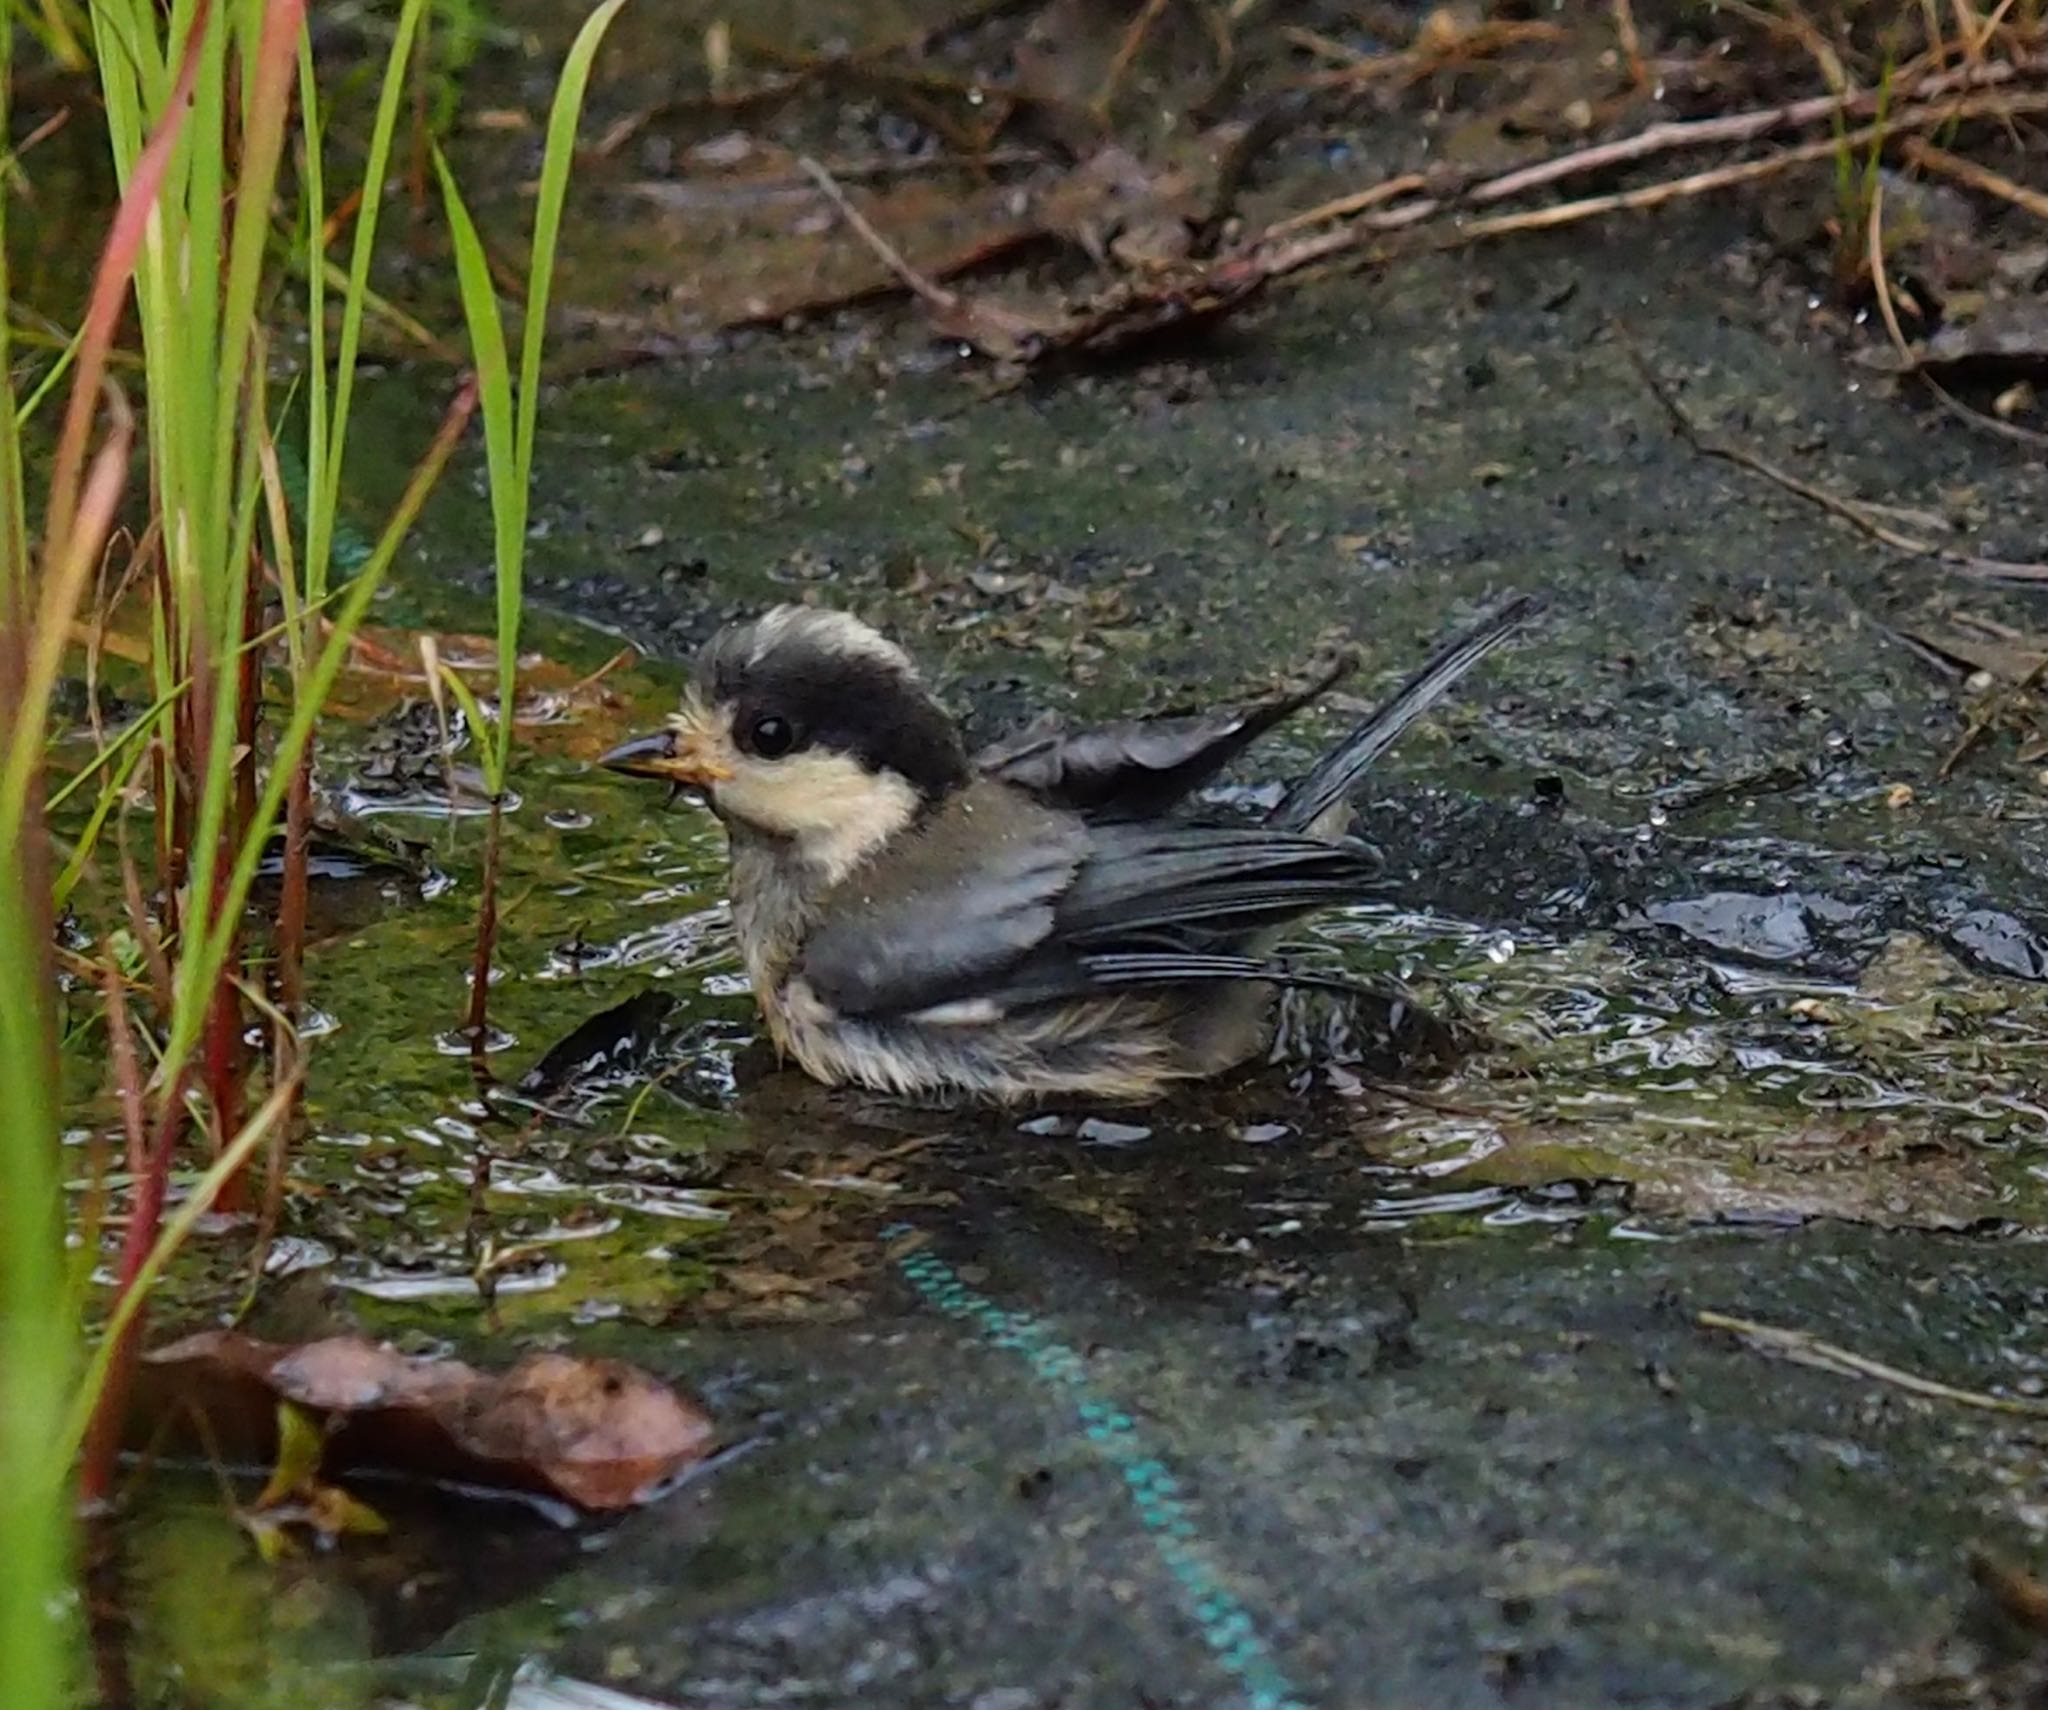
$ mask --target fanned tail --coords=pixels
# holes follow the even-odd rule
[[[1463,676],[1545,608],[1547,602],[1542,595],[1518,595],[1500,606],[1468,631],[1444,646],[1410,677],[1395,694],[1346,735],[1270,812],[1265,823],[1276,830],[1307,832],[1324,813],[1346,797],[1362,774],[1424,713],[1437,703]]]

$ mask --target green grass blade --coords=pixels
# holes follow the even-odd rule
[[[411,477],[372,554],[341,595],[331,632],[294,700],[291,715],[277,741],[247,835],[232,868],[215,921],[196,950],[188,950],[208,979],[218,978],[224,968],[237,923],[292,778],[311,740],[313,727],[338,676],[349,647],[390,566],[460,438],[475,407],[474,388],[465,388],[448,412],[429,451]],[[172,1083],[190,1059],[205,1018],[200,1009],[177,1008],[160,1062],[158,1080]]]
[[[186,494],[186,506],[202,520],[193,529],[189,617],[195,618],[194,648],[211,676],[211,717],[197,783],[197,808],[189,856],[189,893],[194,900],[212,898],[237,785],[235,753],[243,732],[242,673],[232,664],[241,641],[249,590],[248,568],[260,485],[254,448],[238,431],[243,413],[243,384],[256,338],[257,306],[269,237],[271,204],[295,75],[297,41],[303,25],[304,0],[245,0],[241,11],[242,133],[224,290],[216,297],[212,279],[196,278],[188,302],[216,301],[227,335],[218,346],[219,371],[208,394],[213,440],[204,489]],[[205,1008],[220,971],[205,972],[193,958],[180,957],[177,968],[176,1007]],[[185,355],[196,362],[206,351],[196,334]],[[211,169],[195,178],[194,197]]]
[[[333,510],[339,495],[327,493],[329,426],[328,415],[329,393],[325,234],[326,211],[323,157],[324,138],[310,30],[302,32],[297,46],[302,146],[301,217],[305,225],[304,249],[308,295],[307,330],[306,468],[309,477],[304,497],[306,594],[316,599],[321,591],[315,584],[315,545],[330,551]],[[318,574],[324,581],[324,558]]]
[[[79,352],[83,336],[82,329],[67,342],[55,361],[14,411],[16,429],[25,427],[69,371]]]
[[[549,305],[563,210],[581,115],[594,58],[607,31],[626,0],[606,0],[585,21],[572,44],[559,77],[546,132],[530,261],[518,391],[512,479],[517,483],[522,530],[529,495]],[[517,573],[507,574],[501,566],[498,586],[499,722],[491,738],[496,754],[494,793],[502,790],[509,763],[517,685],[518,641],[523,612],[523,554]]]
[[[83,830],[64,868],[53,885],[53,908],[62,914],[89,864],[108,819],[121,802],[124,792],[147,751],[146,745],[131,742],[124,747],[111,743],[105,753],[119,758],[112,764]],[[146,723],[138,721],[133,730],[147,729]]]
[[[605,0],[583,24],[564,62],[548,121],[537,199],[519,377],[517,451],[519,480],[530,481],[541,379],[542,356],[563,209],[591,67],[605,34],[626,0]]]
[[[483,246],[445,157],[437,149],[435,158],[450,226],[462,300],[478,380],[493,517],[501,704],[498,731],[509,730],[520,618],[527,491],[519,472],[511,376],[503,326]],[[510,745],[479,729],[478,736],[490,793],[503,792]]]
[[[478,697],[459,673],[444,663],[440,668],[441,679],[466,719],[481,750],[489,741],[489,725]]]
[[[62,911],[89,864],[97,840],[146,750],[140,740],[155,731],[158,719],[190,691],[190,677],[180,679],[49,796],[45,811],[54,813],[75,794],[111,769],[112,776],[104,780],[86,824],[54,888],[55,908]],[[288,639],[293,619],[288,618],[250,637],[237,652],[237,662],[246,653],[262,651],[281,638]],[[300,621],[332,604],[343,590],[332,590],[320,606],[300,605]]]
[[[371,133],[337,345],[332,407],[325,465],[308,460],[309,524],[305,569],[309,601],[324,596],[342,475],[369,274],[397,120],[415,40],[428,0],[405,0],[385,67]]]
[[[66,1312],[57,1106],[44,959],[48,918],[33,894],[41,875],[30,841],[41,828],[24,820],[0,825],[0,1074],[9,1092],[0,1116],[0,1373],[6,1373],[7,1396],[0,1408],[0,1535],[7,1543],[7,1569],[0,1577],[0,1702],[40,1710],[60,1703],[66,1686],[62,1634],[49,1613],[66,1582],[71,1541],[59,1490],[38,1474],[38,1444],[60,1419],[73,1359],[73,1327]],[[0,614],[26,610],[32,593],[23,472],[10,370],[9,328],[0,316]],[[13,37],[0,41],[0,136],[9,135]],[[10,190],[0,194],[0,303],[9,298],[5,219]],[[26,637],[0,636],[0,651],[26,650]],[[12,740],[10,714],[0,714],[0,729]]]

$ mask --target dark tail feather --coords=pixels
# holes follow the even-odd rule
[[[1266,823],[1275,829],[1306,831],[1320,815],[1348,794],[1360,776],[1415,720],[1437,703],[1465,674],[1546,607],[1541,595],[1520,595],[1501,606],[1466,633],[1446,645],[1406,681],[1399,691],[1339,742],[1269,813]]]

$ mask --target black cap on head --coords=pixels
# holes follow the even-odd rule
[[[928,801],[940,798],[967,783],[971,771],[953,721],[924,688],[905,653],[847,613],[784,606],[754,622],[723,631],[707,648],[697,670],[698,692],[708,704],[732,707],[734,743],[744,752],[769,760],[813,746],[850,754],[872,771],[895,771]]]

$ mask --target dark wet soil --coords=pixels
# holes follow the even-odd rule
[[[1192,703],[1290,666],[1333,628],[1365,649],[1368,686],[1396,681],[1434,638],[1506,588],[1548,590],[1551,617],[1402,749],[1360,806],[1392,874],[1385,902],[1328,925],[1323,944],[1473,1026],[1487,1044],[1445,1075],[1268,1071],[1189,1108],[978,1118],[815,1092],[759,1062],[725,940],[715,831],[595,773],[598,733],[538,731],[520,782],[497,1013],[516,1094],[483,1101],[434,1041],[458,1012],[477,838],[415,817],[438,880],[385,872],[320,951],[314,983],[334,1017],[288,1220],[295,1277],[258,1314],[274,1335],[336,1319],[475,1358],[551,1340],[640,1359],[705,1398],[734,1448],[665,1503],[590,1538],[435,1530],[278,1571],[249,1560],[209,1487],[163,1482],[121,1551],[139,1676],[217,1703],[476,1704],[520,1667],[529,1705],[618,1705],[573,1681],[676,1706],[1789,1705],[1991,1701],[2026,1684],[1969,1590],[1968,1547],[2041,1553],[2042,1423],[1779,1362],[1696,1324],[1702,1308],[1798,1329],[1955,1386],[2028,1396],[2047,1380],[2048,788],[2013,736],[1994,733],[1943,780],[1968,693],[1896,636],[1977,616],[2039,633],[2048,605],[1886,553],[1676,441],[1611,334],[1618,317],[1699,417],[1820,481],[1965,520],[1982,552],[2037,557],[2048,516],[2035,459],[1878,387],[1744,209],[1705,207],[1308,285],[1170,360],[991,396],[903,310],[720,341],[688,359],[561,388],[545,405],[532,561],[542,650],[588,668],[628,640],[652,661],[621,676],[606,728],[659,714],[689,650],[729,614],[813,596],[862,610],[910,642],[980,733],[1044,706],[1087,712]],[[487,628],[482,489],[439,503],[387,622]],[[204,1678],[180,1647],[194,1563],[245,1621]],[[372,407],[409,434],[433,407],[402,373],[375,382]],[[488,1308],[471,1280],[480,1232],[505,1251]],[[374,783],[388,743],[334,756]],[[627,1024],[547,1048],[622,1001]]]

